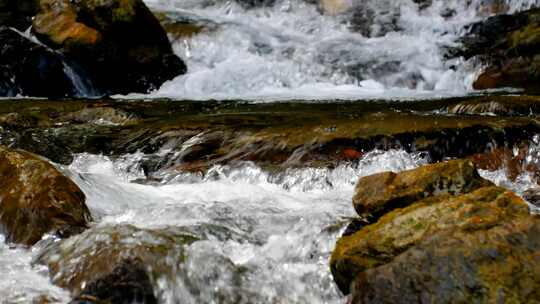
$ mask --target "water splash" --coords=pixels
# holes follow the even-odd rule
[[[94,215],[98,214],[99,224],[95,229],[112,229],[132,225],[141,229],[194,229],[202,233],[202,240],[194,243],[186,248],[186,261],[175,275],[155,282],[162,303],[176,303],[180,299],[186,303],[210,303],[217,298],[235,299],[230,303],[274,303],[278,302],[313,303],[342,303],[343,299],[334,284],[328,268],[329,255],[340,233],[354,212],[350,202],[356,180],[361,176],[388,170],[399,171],[413,168],[428,161],[422,155],[393,150],[387,152],[377,151],[367,154],[361,162],[341,166],[335,169],[291,169],[278,174],[271,174],[248,162],[238,166],[214,166],[206,175],[190,178],[175,176],[159,185],[146,185],[130,183],[140,172],[135,164],[140,160],[141,155],[113,160],[101,156],[81,154],[67,170],[87,195],[87,202]]]
[[[247,9],[233,1],[198,1],[146,0],[148,4],[156,10],[171,12],[198,23],[212,22],[211,29],[190,39],[183,39],[175,43],[174,49],[187,63],[190,72],[167,83],[151,96],[196,99],[335,99],[436,97],[462,95],[472,92],[472,83],[479,68],[474,61],[465,62],[460,59],[445,60],[446,49],[457,46],[456,41],[464,32],[465,25],[485,18],[492,13],[489,8],[493,2],[504,2],[505,12],[517,11],[539,5],[538,1],[513,0],[489,1],[434,0],[425,8],[411,0],[389,1],[344,1],[353,9],[337,15],[323,14],[318,6],[302,1],[276,0],[273,6]]]
[[[10,247],[6,245],[3,235],[0,234],[0,272],[1,276],[0,283],[0,303],[21,304],[38,302],[42,300],[47,303],[66,303],[70,301],[69,293],[52,284],[49,280],[47,274],[47,270],[39,266],[31,267],[32,256],[32,252],[22,248]]]

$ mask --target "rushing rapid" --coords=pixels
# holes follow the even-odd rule
[[[102,156],[79,154],[69,167],[58,166],[81,187],[87,196],[87,203],[96,221],[90,230],[61,245],[75,252],[74,256],[64,261],[59,275],[73,271],[81,253],[96,253],[102,248],[99,244],[114,234],[125,235],[122,239],[126,247],[164,242],[158,236],[148,235],[152,231],[187,231],[201,239],[169,251],[167,258],[155,261],[154,268],[164,262],[168,272],[153,280],[156,295],[161,303],[211,303],[218,298],[236,299],[237,303],[343,303],[343,299],[334,283],[328,267],[328,259],[336,241],[354,214],[351,202],[354,186],[359,177],[389,170],[398,171],[414,168],[429,161],[424,154],[391,150],[386,152],[373,151],[358,162],[345,164],[333,169],[290,169],[280,173],[269,173],[249,162],[239,166],[216,166],[203,175],[198,174],[190,175],[182,174],[161,184],[140,183],[143,174],[138,166],[140,155],[129,155],[115,160]],[[40,297],[55,303],[68,303],[69,294],[48,281],[46,268],[31,262],[53,239],[46,237],[29,250],[3,245],[0,249],[0,270],[11,278],[0,283],[0,295],[5,303],[26,303]],[[519,177],[517,183],[510,182],[503,171],[482,172],[483,176],[520,192],[533,186],[537,181],[526,173]],[[528,162],[538,162],[537,148],[534,144],[529,152]],[[177,255],[186,255],[183,263],[178,269]],[[144,229],[136,233],[131,229]]]
[[[319,5],[306,1],[279,0],[265,2],[274,4],[248,8],[233,1],[198,1],[146,0],[147,4],[155,10],[167,13],[173,19],[193,22],[204,27],[202,33],[190,38],[174,40],[174,50],[188,64],[188,73],[166,83],[150,96],[183,99],[310,99],[420,98],[464,95],[472,92],[472,82],[482,67],[474,60],[466,61],[448,56],[449,50],[459,45],[458,39],[465,33],[467,25],[499,12],[513,12],[539,5],[538,1],[513,0],[497,1],[474,0],[468,1],[452,0],[414,1],[410,0],[390,1],[370,0],[366,1],[338,0],[321,1]]]

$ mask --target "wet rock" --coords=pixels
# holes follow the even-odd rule
[[[486,89],[512,87],[524,89],[528,92],[534,93],[540,91],[538,85],[539,75],[537,71],[540,66],[540,23],[538,22],[540,15],[540,9],[532,9],[527,11],[519,12],[512,15],[499,15],[491,17],[486,20],[472,25],[467,36],[463,38],[463,50],[459,53],[467,58],[477,56],[488,66],[479,76],[472,86],[476,89]]]
[[[483,115],[481,114],[504,116],[531,116],[540,114],[540,103],[535,97],[529,96],[521,96],[514,98],[510,98],[506,99],[504,96],[497,98],[485,97],[477,99],[463,101],[450,106],[445,109],[448,113],[461,115],[465,114],[470,115]]]
[[[119,263],[110,274],[101,277],[87,284],[81,294],[75,297],[71,304],[87,304],[92,303],[97,304],[101,303],[120,304],[142,303],[147,304],[151,304],[158,303],[154,295],[152,285],[143,265],[140,261],[134,260],[126,260]]]
[[[40,240],[45,233],[55,233],[61,236],[68,236],[77,233],[86,228],[91,219],[90,213],[85,204],[85,195],[74,183],[46,161],[33,154],[19,150],[11,150],[0,146],[0,190],[0,221],[3,233],[6,233],[7,241],[31,245]]]
[[[126,1],[114,0],[100,1],[92,0],[78,1],[56,0],[40,0],[40,10],[33,21],[33,31],[38,38],[59,51],[76,64],[84,78],[88,79],[95,91],[109,94],[116,93],[145,92],[157,88],[164,82],[186,72],[186,66],[173,52],[166,34],[159,22],[141,0],[130,0]]]
[[[153,230],[142,229],[127,225],[116,225],[114,226],[100,226],[92,228],[74,237],[47,245],[37,257],[35,262],[48,266],[53,282],[58,285],[71,291],[74,296],[80,296],[80,300],[92,296],[102,300],[108,300],[112,303],[125,303],[112,301],[122,295],[131,296],[144,295],[146,299],[151,299],[149,285],[156,286],[157,281],[161,279],[170,282],[175,282],[181,263],[184,259],[184,246],[199,239],[192,233],[165,229]],[[152,288],[154,297],[159,298],[159,293]],[[104,283],[114,284],[108,286]],[[112,283],[116,281],[117,285]]]
[[[246,8],[253,8],[258,7],[271,6],[275,4],[276,0],[236,0],[236,2]]]
[[[532,188],[525,191],[522,195],[523,199],[524,199],[531,204],[538,208],[540,208],[540,188],[536,187],[538,188]]]
[[[174,42],[181,40],[188,39],[205,31],[211,30],[217,27],[217,24],[212,23],[207,20],[194,20],[188,16],[185,16],[180,13],[155,13],[156,17],[168,35],[170,39]]]
[[[33,42],[11,29],[0,27],[0,96],[14,96],[18,95],[48,97],[62,97],[74,94],[74,87],[64,71],[64,64],[61,57],[57,54],[40,45]]]
[[[431,229],[429,235],[416,245],[384,265],[372,268],[360,274],[355,280],[353,287],[352,303],[406,303],[421,302],[454,303],[458,302],[467,303],[535,303],[540,299],[540,294],[535,287],[540,283],[540,270],[537,264],[540,247],[540,221],[527,213],[527,209],[521,201],[513,196],[502,194],[484,207],[472,207],[469,202],[468,207],[478,214],[470,218],[470,210],[466,211],[465,215],[469,223],[457,222],[465,226],[435,232]],[[483,223],[483,214],[490,216],[498,216]],[[495,211],[501,208],[507,209],[506,214]]]
[[[87,107],[81,110],[75,112],[69,113],[59,118],[60,120],[64,120],[72,122],[77,124],[78,123],[82,124],[86,123],[100,125],[125,125],[136,122],[136,118],[134,116],[127,113],[119,109],[115,109],[111,107],[95,106],[97,107]]]
[[[473,164],[467,160],[455,160],[427,166],[399,173],[386,172],[361,178],[356,187],[356,193],[353,199],[353,204],[358,214],[374,220],[394,209],[403,208],[417,201],[427,197],[446,194],[455,195],[466,193],[479,188],[491,185],[490,182],[480,177]]]
[[[442,194],[421,199],[406,207],[388,212],[375,223],[339,240],[332,255],[331,269],[337,284],[344,293],[352,293],[352,303],[382,303],[435,301],[443,303],[452,303],[457,299],[466,302],[477,300],[483,303],[493,302],[499,296],[509,299],[538,299],[538,294],[532,287],[540,281],[540,270],[535,265],[540,246],[538,232],[540,221],[529,213],[528,205],[515,194],[502,188],[487,186],[462,195]],[[525,289],[517,285],[518,280],[524,282]]]
[[[528,144],[524,143],[524,144],[515,146],[511,149],[506,147],[500,147],[484,153],[475,154],[469,157],[470,160],[476,164],[477,168],[490,171],[503,170],[509,180],[514,181],[521,175],[525,173],[535,178],[540,177],[540,165],[535,161],[536,157],[530,149]]]
[[[351,8],[352,7],[350,2],[346,0],[320,0],[319,4],[322,10],[325,14],[334,15],[340,14],[345,12]]]
[[[0,26],[4,26],[13,27],[19,30],[24,31],[30,26],[32,22],[32,18],[37,12],[38,4],[38,0],[0,0]]]

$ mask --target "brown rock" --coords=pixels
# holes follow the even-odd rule
[[[472,230],[451,229],[434,234],[394,259],[391,263],[371,269],[359,275],[354,281],[352,303],[534,303],[539,303],[540,293],[537,287],[540,283],[540,221],[535,217],[515,212],[513,218],[503,220],[492,226],[475,226]]]
[[[57,233],[64,237],[80,231],[86,227],[91,218],[90,212],[85,204],[85,195],[72,181],[62,174],[51,164],[35,155],[21,150],[11,150],[0,146],[0,223],[7,237],[7,241],[31,245],[40,240],[45,233]]]
[[[53,283],[69,290],[76,296],[92,296],[100,299],[115,298],[115,292],[109,289],[114,282],[110,279],[123,277],[126,283],[133,284],[133,288],[126,288],[124,295],[133,295],[141,291],[145,294],[149,295],[147,286],[155,283],[158,278],[165,277],[173,281],[178,272],[178,268],[184,257],[184,246],[198,240],[193,234],[181,231],[155,230],[140,229],[129,225],[95,227],[87,230],[81,234],[59,242],[52,243],[45,247],[37,257],[36,262],[48,266]],[[138,285],[144,277],[148,278],[149,284]]]
[[[391,210],[405,207],[419,200],[430,196],[447,194],[456,195],[469,192],[478,188],[491,185],[491,183],[481,178],[472,163],[466,160],[456,160],[422,167],[397,174],[392,172],[387,172],[365,177],[360,179],[356,187],[356,193],[353,199],[353,205],[359,215],[367,217],[374,220]]]

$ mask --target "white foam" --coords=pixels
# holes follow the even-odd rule
[[[375,13],[374,31],[388,23],[388,16],[397,15],[395,22],[399,30],[378,37],[368,38],[349,30],[347,17],[343,15],[332,16],[321,14],[315,6],[301,1],[277,0],[276,6],[246,10],[232,1],[207,0],[203,1],[147,0],[148,4],[156,10],[180,13],[192,20],[211,20],[217,28],[175,43],[175,52],[185,60],[189,70],[187,74],[166,83],[149,97],[199,100],[216,99],[240,99],[270,101],[289,99],[318,100],[322,99],[425,98],[459,96],[471,93],[474,76],[480,67],[472,62],[444,59],[445,48],[457,46],[456,41],[464,32],[464,26],[489,16],[478,8],[485,1],[475,0],[468,5],[462,0],[434,0],[432,6],[420,11],[417,5],[410,0],[388,1],[373,0],[365,1],[352,1],[352,5],[363,5],[371,7]],[[538,1],[507,0],[510,11],[518,11],[538,5]],[[443,18],[444,12],[453,12],[452,16]],[[380,84],[376,86],[365,86],[365,82]]]

